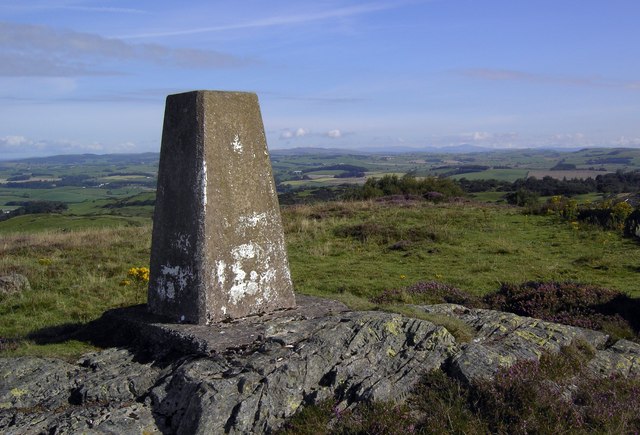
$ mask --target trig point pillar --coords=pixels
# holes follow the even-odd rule
[[[252,93],[205,91],[196,91],[167,96],[163,130],[152,241],[148,306],[153,313],[165,315],[179,321],[202,324],[294,307],[295,303],[277,198],[257,96]]]

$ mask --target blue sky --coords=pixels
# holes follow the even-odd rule
[[[497,148],[555,146],[640,146],[640,3],[636,0],[409,0],[352,1],[346,0],[197,1],[39,0],[0,0],[0,158],[90,152],[96,153],[159,151],[165,95],[196,89],[254,91],[259,97],[270,148],[321,146],[345,148],[450,146],[464,143]]]

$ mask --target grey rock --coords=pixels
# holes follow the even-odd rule
[[[22,292],[31,290],[30,284],[28,280],[24,275],[16,273],[12,273],[4,276],[0,276],[0,296],[5,296],[9,295],[22,293]]]
[[[520,316],[510,313],[481,309],[472,309],[453,304],[442,304],[417,307],[427,312],[455,317],[474,328],[475,336],[471,342],[462,346],[460,352],[452,358],[449,368],[452,374],[467,382],[491,378],[499,369],[508,367],[518,361],[539,359],[544,352],[556,353],[577,339],[584,341],[596,349],[603,349],[608,339],[607,335],[599,332]]]
[[[8,433],[21,431],[63,433],[93,432],[138,433],[140,429],[170,433],[261,433],[275,430],[302,406],[335,397],[340,407],[346,408],[363,401],[384,400],[403,400],[426,371],[440,368],[458,349],[453,336],[445,329],[426,321],[380,312],[348,312],[313,318],[274,317],[264,322],[261,337],[243,351],[202,353],[161,364],[141,363],[126,349],[111,349],[86,355],[75,364],[54,360],[8,358],[2,361],[8,372],[13,367],[20,367],[18,376],[6,377],[4,392],[5,409],[0,412],[0,429]],[[36,395],[32,382],[42,386]],[[243,325],[238,325],[239,334],[244,335]],[[40,376],[31,376],[39,370],[44,373]]]
[[[109,349],[102,352],[85,355],[76,365],[59,360],[32,357],[0,358],[0,429],[5,433],[90,433],[100,425],[100,433],[113,429],[113,433],[133,433],[119,429],[140,427],[157,429],[150,407],[136,403],[156,382],[163,371],[149,363],[135,362],[133,353],[123,349]]]
[[[26,409],[36,407],[41,407],[45,409],[55,409],[59,407],[68,405],[69,392],[76,385],[75,380],[81,369],[76,366],[57,359],[45,359],[33,357],[19,357],[15,358],[0,358],[0,409]]]
[[[72,389],[69,401],[74,404],[79,405],[88,402],[108,402],[117,401],[121,402],[135,400],[147,392],[154,384],[161,371],[160,369],[150,364],[141,364],[133,361],[134,357],[130,352],[124,349],[110,349],[102,352],[88,354],[79,360],[78,364],[85,369],[78,374],[75,382],[77,386]]]
[[[488,310],[470,309],[452,304],[421,306],[422,311],[455,317],[474,328],[475,336],[471,342],[459,345],[447,330],[430,322],[382,312],[342,312],[342,305],[304,297],[298,309],[212,326],[156,324],[154,317],[127,321],[121,310],[105,316],[116,332],[118,326],[139,335],[128,338],[149,352],[163,344],[169,349],[156,353],[149,362],[130,350],[114,348],[85,355],[73,365],[59,360],[24,357],[0,359],[0,432],[9,434],[28,433],[74,434],[79,433],[178,433],[270,433],[277,429],[302,406],[332,398],[341,410],[366,401],[404,401],[426,372],[439,368],[468,382],[490,378],[501,368],[522,360],[538,359],[545,352],[555,353],[576,339],[588,343],[595,349],[595,355],[588,364],[589,372],[599,376],[640,376],[640,345],[622,339],[609,347],[606,334]],[[558,394],[571,396],[572,391],[558,385]]]
[[[595,356],[589,364],[590,370],[595,374],[603,376],[609,376],[613,375],[627,377],[633,376],[634,377],[640,376],[640,344],[628,341],[623,339],[618,341],[610,347],[606,349],[597,351]]]
[[[361,401],[403,399],[426,371],[438,368],[457,350],[453,336],[443,328],[424,321],[387,313],[347,313],[339,316],[278,324],[269,329],[265,342],[257,351],[245,356],[235,354],[227,358],[198,358],[183,365],[152,392],[151,398],[159,413],[169,417],[172,430],[178,433],[263,433],[277,428],[301,406],[334,397],[342,408]]]

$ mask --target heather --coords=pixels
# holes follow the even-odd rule
[[[505,283],[497,290],[480,297],[445,283],[434,281],[416,283],[405,287],[388,289],[371,298],[372,303],[385,307],[396,304],[428,304],[451,303],[463,305],[474,308],[484,308],[508,312],[523,316],[531,317],[562,324],[603,331],[611,336],[612,340],[624,338],[640,342],[640,299],[630,297],[624,293],[608,288],[571,282],[537,282],[533,281],[517,284]]]
[[[347,410],[338,409],[329,401],[305,408],[292,419],[281,433],[286,434],[314,433],[319,434],[438,434],[447,433],[470,434],[522,434],[545,433],[552,434],[595,433],[637,433],[640,429],[640,380],[615,377],[595,378],[585,370],[587,362],[594,352],[588,345],[578,342],[561,350],[558,355],[544,354],[539,361],[522,361],[499,371],[493,380],[466,384],[438,370],[428,373],[406,404],[382,403],[370,404]]]
[[[527,282],[522,284],[503,284],[499,290],[484,296],[483,301],[488,308],[515,313],[519,315],[538,318],[553,322],[597,330],[601,330],[617,338],[627,338],[637,340],[640,329],[640,299],[632,298],[621,292],[607,288],[570,282]]]

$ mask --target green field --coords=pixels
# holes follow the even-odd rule
[[[525,169],[490,169],[485,171],[468,173],[451,176],[451,178],[456,179],[467,178],[465,179],[472,180],[493,179],[512,182],[520,178],[526,178],[528,174],[529,170]]]

